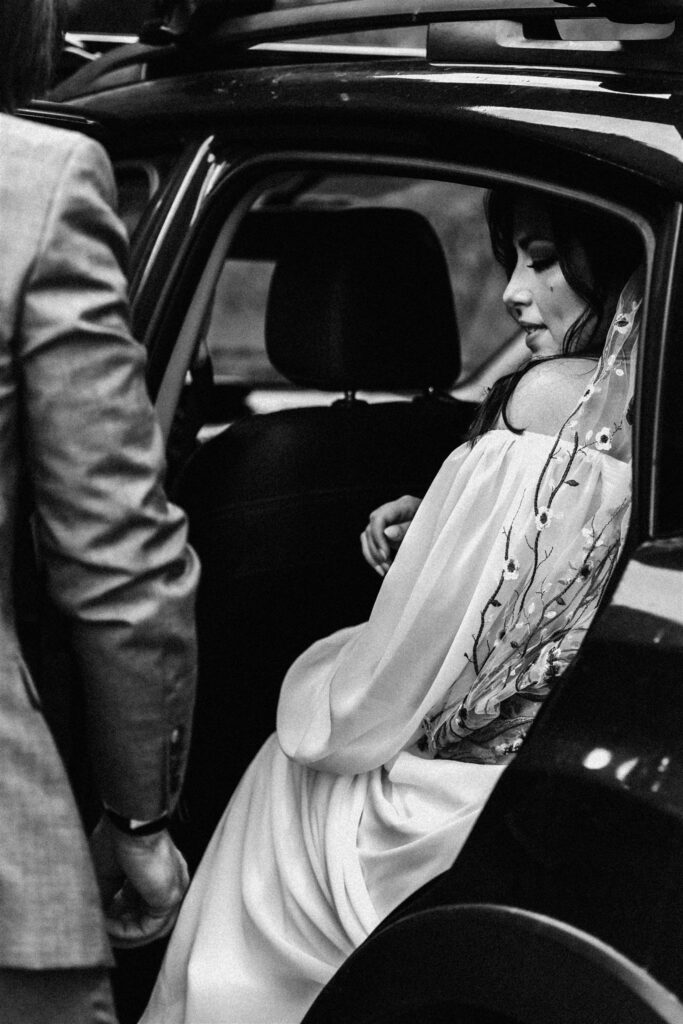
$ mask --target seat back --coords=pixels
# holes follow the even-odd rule
[[[294,217],[274,270],[266,314],[266,343],[271,362],[296,384],[346,396],[325,406],[295,409],[244,418],[204,444],[190,460],[180,478],[177,495],[189,514],[191,540],[204,563],[198,603],[200,678],[194,743],[186,789],[195,834],[206,838],[235,783],[260,744],[272,730],[280,684],[290,662],[315,639],[368,617],[381,580],[361,558],[359,536],[373,507],[404,494],[423,495],[446,455],[460,443],[474,409],[438,393],[458,375],[458,338],[448,269],[439,241],[426,220],[409,210],[353,210]],[[425,390],[414,400],[367,403],[354,397],[356,389]],[[206,791],[206,773],[214,777],[209,795]]]

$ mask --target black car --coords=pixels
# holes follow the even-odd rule
[[[194,866],[245,764],[273,727],[278,688],[286,667],[314,638],[367,616],[379,583],[359,556],[358,538],[371,508],[402,493],[423,494],[444,456],[462,440],[484,387],[518,361],[521,341],[498,308],[502,278],[489,253],[481,198],[491,185],[513,182],[614,214],[639,234],[646,266],[646,318],[635,409],[634,507],[629,543],[579,657],[560,682],[484,810],[457,864],[401,906],[347,962],[310,1011],[306,1021],[463,1021],[480,1024],[683,1021],[683,398],[683,230],[683,3],[672,0],[554,3],[548,0],[342,0],[233,3],[176,4],[143,31],[142,42],[112,50],[71,76],[25,114],[92,134],[107,146],[117,170],[124,216],[132,233],[131,291],[135,332],[148,348],[148,381],[168,442],[168,488],[189,514],[191,538],[205,564],[198,609],[201,665],[196,727],[178,838]],[[150,953],[123,956],[118,992],[123,1020],[141,1008]]]

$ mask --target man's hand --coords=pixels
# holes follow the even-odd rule
[[[150,836],[138,837],[127,835],[103,816],[91,837],[91,849],[104,906],[106,925],[112,945],[123,948],[145,945],[167,934],[174,925],[181,903],[189,884],[189,876],[186,863],[166,829]]]
[[[370,515],[368,524],[361,536],[362,553],[367,562],[382,576],[386,574],[414,516],[421,503],[421,499],[408,495],[385,504],[374,510]]]

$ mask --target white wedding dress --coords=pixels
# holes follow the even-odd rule
[[[621,547],[627,526],[631,480],[630,437],[625,414],[632,387],[631,359],[624,351],[624,337],[633,335],[638,304],[622,298],[620,335],[615,328],[592,382],[557,436],[496,429],[452,452],[435,479],[384,582],[368,623],[341,631],[313,645],[293,664],[282,686],[276,733],[265,743],[236,790],[193,881],[142,1024],[296,1024],[343,961],[400,901],[453,863],[499,776],[519,745],[537,706],[578,649]]]

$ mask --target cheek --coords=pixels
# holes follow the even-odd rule
[[[561,323],[567,328],[579,317],[585,308],[585,303],[573,290],[559,271],[547,284],[546,300],[548,305],[548,314],[552,319]]]

